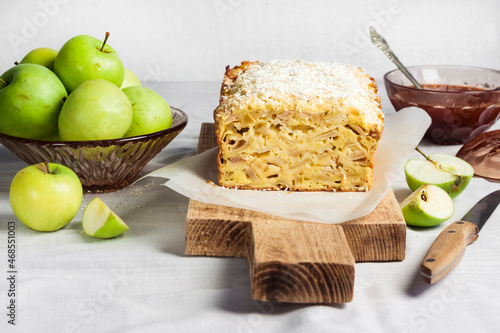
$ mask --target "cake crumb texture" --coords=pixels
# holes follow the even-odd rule
[[[231,188],[276,190],[284,189],[302,191],[368,191],[373,183],[374,154],[383,130],[383,115],[375,81],[359,68],[336,63],[289,60],[275,60],[266,62],[245,62],[233,68],[227,68],[222,85],[219,105],[214,112],[217,140],[219,144],[218,169],[219,173],[219,185]]]

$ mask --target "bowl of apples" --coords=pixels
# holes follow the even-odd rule
[[[116,51],[106,44],[108,34],[103,42],[90,36],[82,35],[71,38],[57,51],[47,52],[47,48],[33,50],[21,62],[0,75],[0,143],[29,164],[49,162],[65,165],[74,171],[80,179],[84,190],[91,192],[109,192],[118,190],[132,183],[143,168],[185,128],[189,117],[181,110],[170,106],[161,95],[142,85],[139,79],[129,70],[124,67]]]

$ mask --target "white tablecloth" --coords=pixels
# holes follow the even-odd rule
[[[408,229],[406,260],[398,262],[356,264],[354,298],[351,303],[332,305],[307,305],[264,303],[251,301],[248,268],[246,259],[184,256],[185,221],[188,199],[161,185],[158,179],[145,179],[131,187],[112,193],[98,195],[127,222],[130,228],[124,236],[108,240],[96,240],[84,235],[81,226],[81,211],[67,227],[52,233],[40,233],[29,229],[17,220],[10,207],[8,195],[11,178],[26,164],[0,145],[0,332],[333,332],[495,332],[500,325],[500,208],[495,212],[483,229],[477,242],[468,247],[464,259],[445,279],[430,287],[419,280],[418,271],[422,258],[437,235],[449,222],[430,229]],[[195,152],[200,124],[212,121],[212,112],[218,101],[219,83],[187,82],[183,83],[166,83],[155,87],[171,104],[187,112],[190,118],[187,128],[145,168],[144,174]],[[455,199],[456,211],[453,219],[460,219],[470,207],[485,194],[500,188],[500,184],[474,177],[465,193]],[[9,221],[15,221],[17,279],[14,298],[9,296],[7,242]],[[401,174],[392,188],[400,202],[409,194],[402,169]],[[422,141],[421,148],[428,153],[438,152],[455,153],[461,146],[438,146]],[[9,300],[15,298],[16,314],[15,326],[8,324]],[[379,80],[384,112],[394,112]],[[83,206],[93,198],[95,194],[85,194]]]

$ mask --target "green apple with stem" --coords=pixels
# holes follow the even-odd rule
[[[81,183],[78,177],[72,170],[65,166],[53,163],[40,163],[25,167],[16,174],[11,183],[9,197],[11,206],[14,213],[20,221],[30,228],[39,231],[55,231],[67,225],[74,217],[81,207],[83,192]]]
[[[428,156],[424,154],[417,148],[415,149],[426,158],[424,159],[412,159],[407,162],[405,166],[405,172],[406,180],[410,189],[414,191],[424,184],[431,184],[439,186],[447,192],[451,198],[455,198],[465,190],[474,174],[474,169],[469,163],[457,157],[448,154],[440,153],[435,153]]]
[[[66,89],[57,76],[51,71],[45,67],[37,64],[19,64],[6,71],[0,78],[0,132],[12,136],[33,139],[37,139],[49,135],[57,130],[58,119],[59,113],[67,96]]]
[[[408,225],[422,227],[428,227],[437,225],[447,220],[453,216],[454,212],[454,205],[453,201],[446,191],[435,185],[422,185],[402,202],[400,206],[405,220]]]
[[[54,69],[54,62],[57,55],[58,51],[51,48],[41,47],[43,48],[36,48],[31,51],[19,62],[20,64],[27,63],[39,64],[53,71]]]
[[[121,87],[124,77],[124,70],[122,62],[117,52],[110,46],[106,44],[109,34],[108,32],[103,42],[91,36],[85,35],[76,36],[67,41],[58,52],[54,64],[54,71],[61,80],[67,89],[69,94],[73,91],[82,83],[87,80],[94,79],[102,79],[114,83],[117,87]]]
[[[90,236],[98,238],[110,238],[118,236],[128,230],[129,228],[121,218],[116,214],[101,200],[97,197],[88,203],[84,210],[82,220],[82,225],[84,233]]]
[[[100,79],[86,80],[74,91],[69,96],[63,106],[60,113],[58,122],[61,139],[65,141],[77,141],[114,139],[123,137],[130,127],[132,119],[132,107],[127,96],[120,88],[108,81]]]
[[[121,89],[128,87],[135,86],[142,86],[142,84],[138,77],[132,71],[127,68],[124,68],[124,79],[121,86]]]
[[[122,89],[129,99],[132,105],[133,113],[132,122],[130,128],[125,135],[125,137],[130,137],[152,133],[169,128],[172,124],[172,113],[170,107],[163,97],[151,89],[144,87],[133,86]]]

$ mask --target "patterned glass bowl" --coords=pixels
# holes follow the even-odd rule
[[[184,128],[187,124],[188,118],[186,114],[179,109],[171,107],[173,118],[172,126],[165,130],[145,135],[132,137],[109,140],[83,141],[41,141],[14,137],[0,133],[0,143],[6,147],[23,160],[30,165],[48,161],[54,163],[58,163],[69,167],[77,174],[81,181],[84,191],[95,192],[112,192],[120,189],[132,183],[138,174],[145,166],[152,159],[176,137]]]

